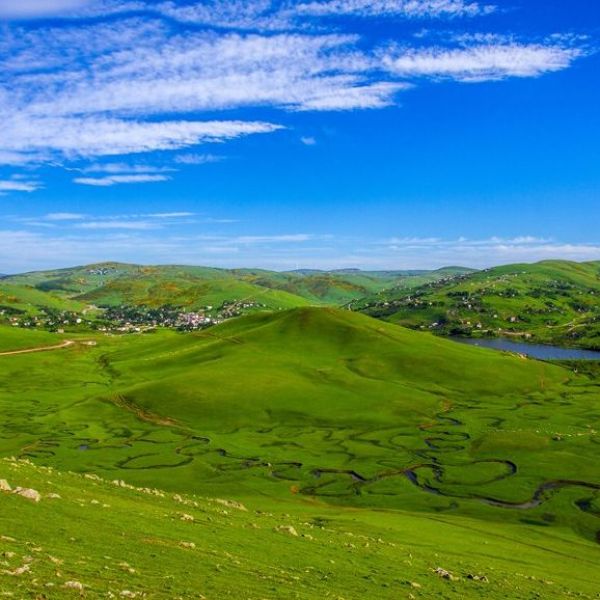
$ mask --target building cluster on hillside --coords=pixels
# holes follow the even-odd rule
[[[0,310],[0,321],[15,327],[28,328],[38,328],[53,331],[62,331],[66,328],[79,327],[90,329],[95,328],[96,323],[94,319],[84,314],[70,311],[64,311],[47,308],[40,308],[34,314],[20,309],[14,309],[3,307]]]
[[[103,308],[94,307],[81,313],[44,308],[31,307],[32,311],[0,306],[0,321],[15,327],[44,329],[52,331],[77,330],[75,329],[96,330],[104,332],[131,333],[141,332],[159,328],[169,328],[181,331],[193,331],[213,326],[253,310],[266,308],[265,304],[244,300],[227,300],[218,308],[208,305],[196,310],[185,310],[180,307],[167,306],[153,307],[127,305]]]

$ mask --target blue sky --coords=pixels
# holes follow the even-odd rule
[[[246,0],[153,0],[0,0],[0,272],[6,273],[108,260],[276,268],[432,268],[453,264],[481,267],[504,263],[555,258],[600,260],[600,78],[600,6],[588,0]]]

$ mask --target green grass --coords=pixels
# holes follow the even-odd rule
[[[86,304],[82,302],[66,298],[25,285],[17,285],[7,281],[0,280],[0,310],[11,311],[21,311],[28,314],[39,314],[41,308],[47,308],[64,311],[81,312],[86,308]]]
[[[64,558],[66,576],[88,584],[91,598],[124,589],[149,593],[150,597],[265,598],[381,598],[415,597],[436,598],[565,598],[567,592],[592,597],[598,588],[600,491],[597,465],[600,435],[593,427],[600,416],[597,371],[543,363],[450,342],[426,333],[417,333],[352,312],[325,308],[303,308],[239,318],[202,333],[184,335],[168,332],[125,337],[97,336],[98,346],[77,345],[56,352],[0,357],[0,456],[16,456],[63,472],[91,473],[165,491],[164,499],[81,477],[0,462],[0,480],[62,495],[62,501],[33,504],[13,495],[0,495],[0,532],[17,540],[17,555],[32,554],[24,542],[43,547],[29,577],[0,577],[0,588],[37,597],[32,581],[60,583],[44,554]],[[171,499],[174,493],[242,501],[250,510],[217,513],[223,506],[198,498],[199,507],[182,507]],[[432,573],[439,565],[461,579],[449,582]],[[296,527],[299,538],[273,530],[280,525]],[[193,513],[198,524],[178,522],[179,512]],[[139,575],[125,573],[115,565],[129,562]],[[467,580],[468,573],[488,576],[489,583]],[[180,540],[197,544],[194,552],[179,547]],[[536,495],[545,483],[562,484]],[[70,597],[58,587],[49,597]]]
[[[489,524],[448,514],[426,515],[404,511],[380,512],[340,509],[316,502],[277,502],[260,495],[237,507],[228,500],[201,495],[173,495],[150,489],[133,489],[102,480],[40,468],[27,463],[0,461],[0,476],[12,485],[36,489],[43,497],[37,504],[13,494],[0,493],[0,550],[3,554],[0,592],[19,598],[75,598],[81,593],[64,587],[68,581],[82,584],[85,598],[123,597],[124,590],[141,597],[162,599],[221,598],[277,599],[354,598],[489,598],[564,598],[570,595],[594,598],[600,581],[597,569],[598,548],[565,530],[548,530],[529,525]],[[443,579],[434,572],[439,567],[453,574],[454,581]],[[26,564],[30,570],[20,575],[8,575]],[[473,575],[487,577],[487,582],[468,579]],[[181,520],[185,514],[194,520]]]
[[[369,315],[414,328],[431,329],[441,334],[451,333],[471,336],[500,335],[516,337],[534,342],[595,348],[600,348],[600,262],[578,263],[563,261],[546,261],[532,265],[524,264],[502,266],[448,281],[430,283],[413,290],[398,289],[381,297],[367,298],[353,307]]]
[[[158,276],[152,272],[134,277],[116,279],[102,287],[78,297],[81,300],[103,306],[119,306],[123,305],[157,307],[169,305],[189,310],[195,310],[208,306],[221,306],[224,302],[234,300],[261,304],[270,310],[307,305],[308,301],[303,298],[288,293],[284,291],[261,288],[249,283],[229,278],[205,280],[186,275],[174,276],[170,275]]]
[[[61,343],[68,337],[42,331],[29,330],[25,331],[18,328],[0,325],[0,352],[28,349],[43,346],[53,346]]]

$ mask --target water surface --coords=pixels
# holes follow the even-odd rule
[[[522,354],[541,360],[593,360],[600,361],[600,351],[596,351],[547,345],[533,344],[518,342],[504,338],[486,338],[480,339],[461,337],[451,337],[452,340],[460,343]]]

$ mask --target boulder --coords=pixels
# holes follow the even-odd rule
[[[284,533],[294,537],[298,537],[298,533],[294,527],[292,526],[291,526],[282,525],[275,528],[276,533],[277,532]]]
[[[33,489],[18,487],[12,492],[22,497],[37,503],[41,501],[41,494],[37,491]]]

